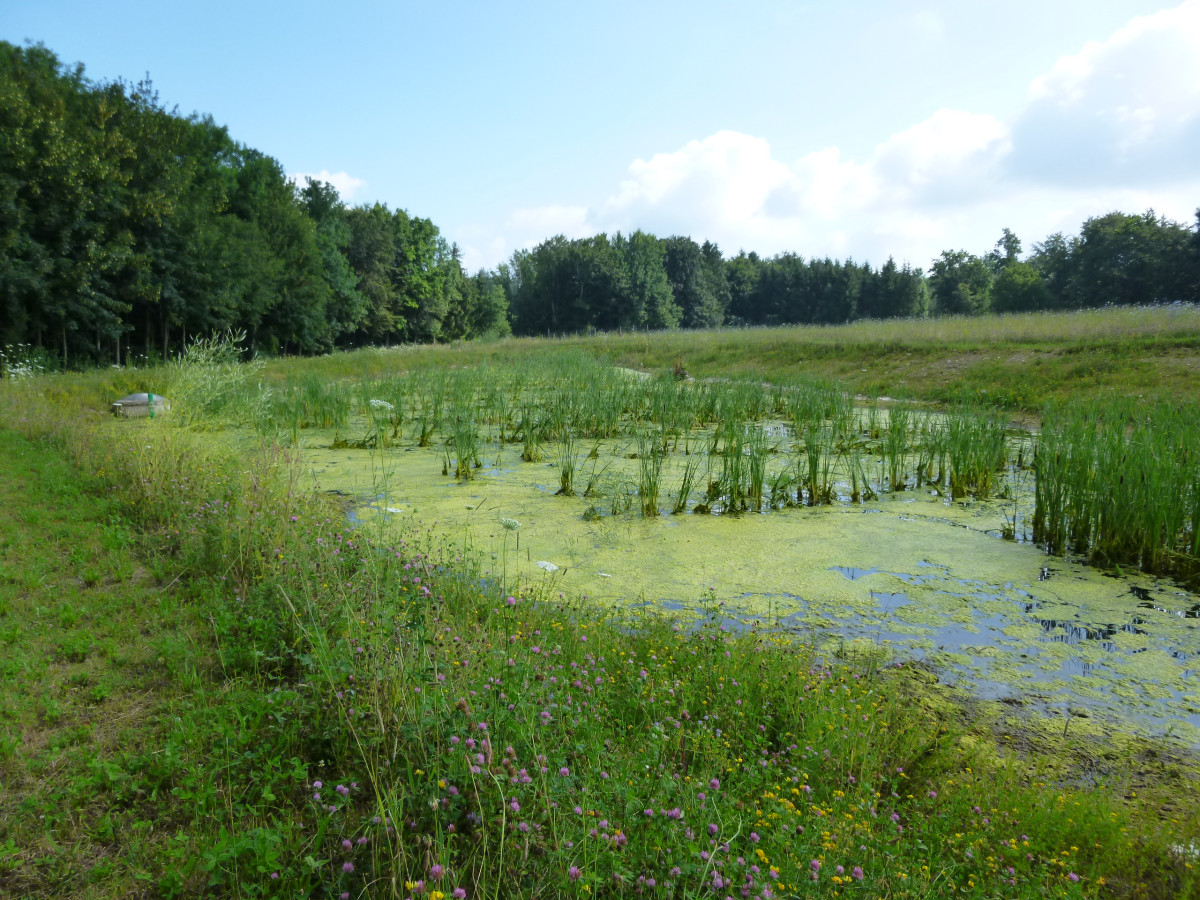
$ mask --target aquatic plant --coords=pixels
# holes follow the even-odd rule
[[[662,469],[664,457],[660,448],[661,439],[651,434],[642,433],[638,435],[638,479],[637,488],[643,517],[655,517],[659,515],[658,503]]]
[[[951,497],[955,500],[972,494],[979,499],[986,499],[991,495],[998,474],[1004,467],[1007,457],[1007,424],[998,413],[972,402],[961,402],[947,413],[945,429],[945,446],[949,469],[949,485]]]
[[[754,511],[760,510],[763,504],[764,488],[766,481],[766,465],[769,451],[766,434],[762,428],[757,426],[746,427],[744,442],[747,454],[745,499],[744,508]]]
[[[535,417],[533,405],[526,404],[523,408],[519,428],[522,445],[521,459],[526,462],[539,462],[542,458],[542,438],[540,425]]]
[[[726,512],[739,512],[745,508],[745,489],[747,461],[744,452],[745,431],[735,418],[721,420],[719,431],[721,438],[721,448],[720,453],[721,469],[719,479],[715,482],[710,482],[708,497],[709,505],[716,501],[722,502]]]
[[[685,513],[690,496],[695,487],[695,480],[700,464],[698,460],[693,458],[685,461],[680,484],[672,510],[673,514]]]
[[[430,446],[434,434],[440,429],[442,421],[442,408],[443,396],[438,393],[424,396],[419,414],[415,417],[418,429],[417,434],[417,446],[422,447]]]
[[[1033,538],[1056,555],[1071,551],[1087,555],[1099,563],[1133,564],[1147,571],[1176,575],[1187,580],[1199,576],[1197,531],[1200,476],[1196,447],[1200,445],[1200,419],[1195,408],[1172,404],[1134,405],[1123,401],[1101,400],[1047,407],[1034,457],[1035,505],[1032,523]]]
[[[794,472],[790,465],[785,464],[781,466],[774,472],[768,476],[769,490],[768,506],[773,509],[779,509],[793,504],[791,490],[796,480]]]
[[[474,476],[474,470],[482,466],[479,456],[478,436],[475,423],[468,410],[458,406],[452,415],[453,431],[450,438],[455,454],[455,477],[461,480],[471,480]]]
[[[860,503],[876,499],[876,495],[866,474],[863,465],[861,452],[856,449],[852,449],[842,455],[850,482],[850,503]]]
[[[888,486],[890,491],[902,491],[906,488],[905,463],[909,448],[910,412],[906,406],[895,405],[888,410],[887,427],[883,435],[882,453],[886,469]]]
[[[583,493],[583,497],[594,497],[599,495],[601,485],[612,464],[611,460],[600,466],[599,444],[595,444],[587,457],[591,464],[587,477],[587,481]]]
[[[810,424],[803,432],[803,438],[798,446],[802,447],[804,464],[801,483],[805,496],[801,497],[798,490],[797,502],[805,501],[810,506],[832,504],[835,498],[832,474],[832,464],[833,460],[831,435],[828,429]]]
[[[564,432],[559,442],[557,459],[560,479],[560,486],[556,494],[563,496],[575,496],[574,482],[578,459],[575,452],[575,444],[570,430]]]

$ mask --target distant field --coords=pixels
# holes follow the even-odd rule
[[[751,376],[774,380],[816,375],[838,380],[855,391],[945,403],[965,392],[984,393],[996,404],[1012,409],[1035,411],[1048,400],[1108,393],[1181,399],[1200,398],[1200,309],[1193,306],[1123,308],[1063,313],[858,322],[842,326],[808,326],[615,334],[554,338],[514,338],[496,342],[414,347],[407,349],[427,363],[431,356],[453,366],[539,354],[549,347],[580,349],[623,366],[651,370],[665,370],[679,360],[694,377]],[[335,376],[373,374],[404,366],[393,352],[366,350],[307,360],[273,361],[266,372],[278,376],[307,369]]]

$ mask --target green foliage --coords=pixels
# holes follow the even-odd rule
[[[190,343],[183,354],[172,361],[167,370],[167,395],[171,406],[171,418],[182,426],[199,429],[243,425],[254,427],[265,419],[268,396],[259,391],[255,377],[263,365],[258,360],[242,363],[239,345],[247,339],[244,333],[225,332],[208,338],[199,338]]]
[[[983,258],[962,250],[943,252],[926,273],[888,258],[882,267],[785,253],[766,260],[751,251],[726,260],[718,246],[679,235],[661,238],[640,231],[570,240],[560,235],[517,253],[497,270],[466,273],[459,250],[427,219],[378,204],[347,209],[331,184],[290,184],[278,160],[238,143],[209,117],[182,117],[163,106],[150,83],[91,82],[44,47],[0,44],[0,345],[28,344],[53,355],[59,368],[168,358],[184,351],[192,338],[232,329],[244,331],[254,353],[312,355],[338,348],[540,334],[712,328],[725,325],[838,324],[861,318],[877,319],[1200,301],[1200,231],[1160,217],[1113,212],[1084,222],[1079,237],[1049,236],[1022,262],[1020,239],[1009,229]]]
[[[626,308],[615,323],[617,328],[671,329],[680,323],[682,312],[676,301],[665,265],[667,256],[663,243],[653,236],[638,230],[627,239],[618,234],[613,241],[614,245],[623,256],[623,263],[628,272],[628,285]],[[596,323],[600,327],[606,327],[601,323]]]
[[[1037,269],[1029,263],[1014,261],[1006,264],[993,283],[992,292],[992,309],[996,312],[1025,312],[1048,308],[1050,304],[1050,295]]]
[[[709,896],[720,881],[780,895],[925,897],[940,893],[1008,897],[1188,896],[1198,888],[1191,862],[1173,847],[1197,840],[1196,811],[1169,807],[1196,792],[1186,767],[1119,747],[1056,739],[1041,758],[999,750],[975,706],[961,709],[918,667],[881,666],[878,656],[823,659],[801,638],[770,627],[734,632],[716,602],[695,626],[652,615],[605,615],[592,604],[561,602],[554,581],[503,593],[480,561],[416,525],[390,538],[348,528],[337,508],[309,495],[282,450],[266,446],[249,457],[163,421],[89,425],[79,411],[109,374],[46,378],[31,395],[20,381],[0,393],[5,423],[19,421],[29,398],[40,404],[26,428],[57,428],[55,444],[33,445],[0,431],[0,640],[1,730],[38,738],[0,758],[0,890],[19,896],[89,895],[409,896],[423,880],[426,895],[509,896]],[[640,456],[653,466],[679,422],[723,420],[743,508],[754,509],[765,434],[745,428],[748,417],[781,417],[789,409],[815,433],[847,419],[848,397],[827,384],[798,385],[792,394],[752,379],[722,385],[636,382],[574,351],[540,362],[537,379],[593,386],[623,421],[667,425],[644,433]],[[518,395],[533,382],[498,366],[466,375],[441,363],[487,355],[486,347],[425,350],[406,408],[469,410],[486,423],[513,403],[474,404],[498,383]],[[613,418],[570,390],[526,394],[525,417],[561,435],[567,422],[604,431]],[[379,392],[398,403],[407,387],[394,375],[399,352],[286,363],[319,383],[339,366],[387,368]],[[86,572],[132,572],[144,566],[161,580],[132,575],[99,591],[86,587]],[[95,642],[85,655],[55,657],[72,628]],[[833,440],[814,434],[813,457],[826,458]]]
[[[707,241],[701,246],[689,237],[673,235],[664,241],[664,269],[674,295],[675,304],[681,312],[683,326],[690,328],[702,328],[719,326],[724,323],[725,312],[730,300],[722,258],[718,246]]]
[[[1152,209],[1141,215],[1127,215],[1116,212],[1087,219],[1082,228],[1075,261],[1075,290],[1078,306],[1096,306],[1105,304],[1138,305],[1172,302],[1196,298],[1195,289],[1187,271],[1187,253],[1192,237],[1191,229],[1163,218],[1156,218]]]
[[[931,267],[929,283],[935,312],[940,315],[975,315],[989,311],[991,302],[992,275],[985,260],[964,251],[944,251]]]
[[[1140,403],[1105,399],[1048,407],[1033,466],[1037,472],[1033,538],[1054,554],[1078,553],[1102,562],[1139,567],[1148,572],[1170,574],[1186,582],[1200,579],[1200,417],[1194,404]]]
[[[367,341],[431,340],[506,332],[504,305],[495,289],[478,299],[470,297],[457,255],[428,220],[380,209],[346,210],[331,185],[311,182],[297,189],[275,159],[236,143],[209,118],[183,118],[162,106],[150,83],[92,83],[40,45],[22,49],[0,41],[0,342],[52,348],[60,364],[127,363],[136,347],[144,357],[166,358],[185,349],[191,337],[232,329],[245,331],[252,350],[270,353],[314,353]]]

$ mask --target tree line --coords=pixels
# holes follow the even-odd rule
[[[0,41],[0,345],[26,344],[50,348],[63,364],[125,360],[131,352],[163,357],[185,346],[189,338],[219,330],[244,331],[253,351],[311,353],[360,344],[458,339],[507,330],[506,298],[494,274],[466,275],[457,253],[431,221],[380,205],[347,208],[330,185],[311,181],[301,188],[291,183],[277,160],[233,140],[211,117],[183,116],[163,106],[149,83],[93,83],[41,45],[22,48]]]
[[[598,236],[570,241],[559,235],[529,250],[518,251],[499,269],[509,302],[513,329],[517,334],[562,333],[596,330],[718,327],[722,325],[840,323],[863,317],[886,318],[925,315],[929,310],[929,296],[923,272],[905,265],[899,268],[891,258],[880,270],[850,261],[808,259],[788,252],[767,260],[750,251],[725,259],[717,245],[680,236],[661,239],[637,230],[631,235]]]
[[[166,358],[196,336],[227,329],[245,332],[251,351],[308,354],[346,347],[468,339],[489,335],[844,322],[861,319],[1200,301],[1200,210],[1195,228],[1154,216],[1118,213],[1087,219],[1077,236],[1051,235],[1023,256],[1020,238],[1005,228],[994,249],[980,257],[964,250],[944,251],[927,272],[889,259],[881,266],[785,253],[769,258],[745,251],[726,257],[717,245],[681,236],[662,238],[640,231],[576,239],[554,236],[493,269],[467,274],[457,249],[431,221],[382,204],[347,206],[330,184],[293,185],[277,160],[237,142],[209,116],[184,116],[163,106],[149,83],[92,82],[39,44],[24,48],[0,41],[0,345],[26,344],[47,349],[63,366],[127,361],[132,354]]]
[[[944,250],[926,273],[889,258],[882,267],[784,253],[768,259],[744,251],[726,259],[716,245],[679,236],[661,239],[639,232],[570,240],[559,236],[517,253],[500,269],[515,333],[528,334],[649,328],[842,323],[858,319],[1082,309],[1114,305],[1143,305],[1200,301],[1200,209],[1195,229],[1148,212],[1139,216],[1115,212],[1087,219],[1077,237],[1056,233],[1037,243],[1023,259],[1021,239],[1006,227],[992,250],[981,257],[964,250]]]

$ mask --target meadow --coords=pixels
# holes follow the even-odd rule
[[[534,469],[550,481],[539,502],[634,535],[670,522],[730,530],[923,497],[947,511],[986,509],[989,523],[974,538],[1038,555],[1049,566],[1089,564],[1186,586],[1195,581],[1199,511],[1195,386],[1154,374],[1188,366],[1200,325],[1187,309],[867,326],[588,338],[366,351],[317,359],[243,363],[215,340],[165,368],[29,377],[0,383],[5,502],[0,587],[5,737],[0,747],[0,890],[19,896],[608,897],[1173,897],[1199,894],[1196,749],[1076,710],[1056,719],[951,689],[933,668],[870,643],[793,633],[763,617],[734,619],[715,592],[675,609],[595,601],[534,559],[532,522],[488,508],[490,544],[401,507],[418,470],[388,459],[421,460],[420,477],[440,489],[475,491],[491,469]],[[990,357],[1002,369],[1036,348],[1053,362],[1026,370],[1026,393],[1004,380],[982,394],[971,358]],[[150,387],[172,399],[169,416],[116,422],[103,412],[116,396]],[[361,460],[362,490],[314,491],[314,454]],[[943,374],[897,378],[891,361],[912,355]],[[833,367],[876,359],[880,369],[846,382]],[[1067,359],[1108,360],[1066,379]],[[1032,397],[1051,401],[1029,429]]]
[[[1125,307],[1083,311],[855,322],[848,325],[732,328],[695,332],[617,333],[465,343],[422,348],[423,358],[451,367],[469,362],[520,361],[542,354],[547,345],[566,350],[574,349],[616,365],[661,372],[681,361],[696,378],[747,377],[771,381],[801,377],[832,379],[857,395],[884,395],[945,404],[965,393],[986,396],[995,406],[1037,414],[1046,402],[1099,394],[1196,399],[1200,357],[1200,307],[1184,304],[1165,307]],[[396,364],[392,356],[368,350],[266,365],[267,378],[312,371],[327,377],[355,377],[381,374]]]

